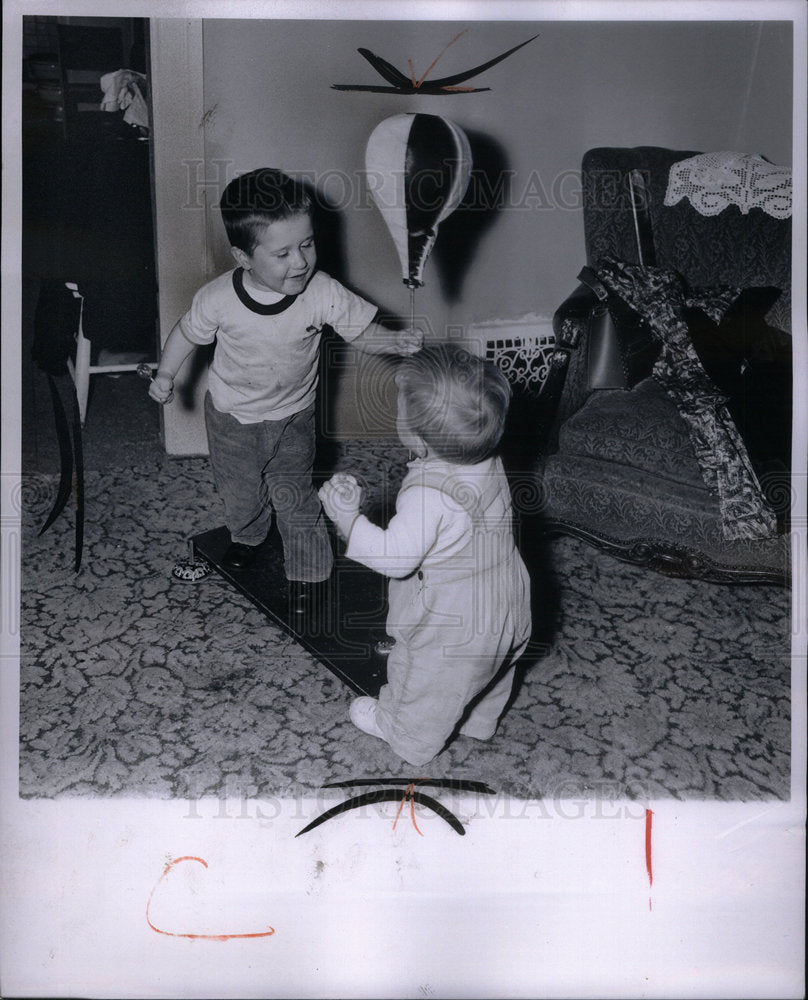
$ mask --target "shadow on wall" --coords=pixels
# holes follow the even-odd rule
[[[317,258],[317,267],[348,287],[346,260],[344,227],[338,207],[329,203],[324,195],[309,184],[305,184],[313,201],[313,223],[316,236]]]
[[[463,285],[483,234],[490,225],[508,198],[510,181],[508,162],[503,147],[483,133],[466,131],[471,149],[473,167],[468,188],[458,208],[442,222],[432,254],[435,261],[443,295],[450,304],[460,300]]]
[[[181,409],[187,412],[193,412],[196,408],[195,395],[200,383],[206,375],[213,358],[214,344],[197,347],[193,352],[187,362],[188,370],[186,378],[178,384],[175,393],[175,399]]]

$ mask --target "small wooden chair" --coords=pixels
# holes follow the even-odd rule
[[[137,371],[141,364],[146,363],[156,364],[145,353],[101,351],[98,360],[99,364],[91,364],[92,343],[84,336],[82,319],[84,299],[77,284],[72,282],[65,282],[65,286],[80,303],[78,323],[76,334],[76,350],[75,359],[68,359],[67,366],[76,388],[81,425],[85,425],[88,403],[90,376],[97,374],[114,374]]]

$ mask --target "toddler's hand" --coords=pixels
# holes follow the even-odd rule
[[[320,489],[318,494],[328,517],[332,520],[343,535],[347,537],[354,520],[359,512],[362,496],[362,490],[354,476],[346,473],[335,473]]]
[[[169,403],[173,398],[173,394],[174,380],[170,376],[158,373],[151,381],[149,387],[149,394],[151,398],[161,404]]]
[[[424,336],[421,330],[415,328],[407,330],[401,330],[397,332],[396,341],[396,352],[403,356],[408,356],[417,353],[423,345]]]

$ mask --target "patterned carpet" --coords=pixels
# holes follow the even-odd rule
[[[23,481],[20,779],[21,796],[261,797],[312,793],[329,780],[412,773],[384,744],[359,732],[346,720],[351,691],[215,574],[195,586],[173,580],[170,568],[188,554],[184,539],[223,522],[206,459],[164,459],[132,468],[88,472],[85,556],[81,572],[72,573],[73,516],[70,506],[44,536],[36,536],[53,499],[55,477],[31,473]],[[549,644],[526,662],[513,702],[492,742],[483,744],[459,736],[420,776],[481,779],[503,794],[535,798],[616,797],[745,800],[789,797],[790,709],[790,593],[774,587],[733,588],[665,578],[618,562],[575,540],[561,537],[548,543],[552,572],[535,573],[540,636]],[[406,457],[397,443],[375,441],[342,446],[335,467],[356,470],[368,486],[370,507],[392,494]]]

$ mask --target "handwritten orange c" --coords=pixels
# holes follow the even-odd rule
[[[167,864],[160,877],[150,893],[146,908],[146,919],[150,928],[157,933],[167,936],[196,940],[200,939],[207,940],[225,941],[235,939],[246,939],[268,937],[275,933],[275,929],[270,927],[267,931],[249,933],[222,934],[220,935],[206,934],[173,932],[164,930],[154,925],[150,918],[150,908],[153,896],[157,888],[173,867],[183,862],[192,861],[200,863],[207,869],[209,865],[203,858],[192,856],[184,856],[173,860]]]

